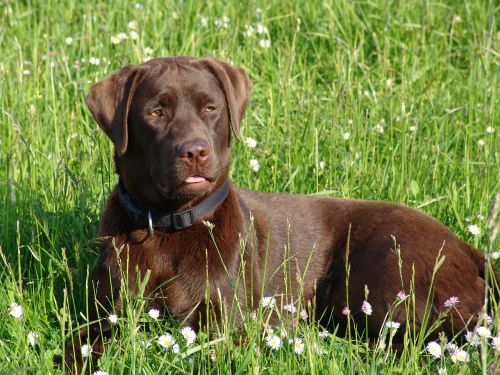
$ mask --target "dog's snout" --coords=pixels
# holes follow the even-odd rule
[[[204,161],[208,159],[210,152],[210,147],[207,141],[203,139],[194,139],[185,142],[179,145],[177,149],[177,156],[181,158],[187,159],[191,161],[195,160]]]

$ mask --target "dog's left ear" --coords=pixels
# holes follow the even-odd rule
[[[237,140],[240,140],[240,136],[239,127],[241,119],[246,109],[252,87],[252,83],[245,71],[242,69],[208,56],[202,59],[208,68],[216,77],[219,81],[225,93],[229,110],[231,127]]]

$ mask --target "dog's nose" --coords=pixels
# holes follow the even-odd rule
[[[208,160],[209,154],[209,145],[207,141],[203,139],[194,139],[185,142],[179,145],[177,149],[177,156],[181,158],[187,159],[191,161],[195,160],[204,161]]]

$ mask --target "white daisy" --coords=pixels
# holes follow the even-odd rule
[[[301,319],[306,320],[308,318],[308,314],[306,310],[305,309],[301,309],[300,314]]]
[[[112,324],[116,324],[118,322],[118,318],[116,314],[110,314],[108,318],[108,321]]]
[[[436,342],[434,341],[427,343],[427,350],[430,354],[436,358],[440,358],[442,354],[441,346]]]
[[[158,309],[150,309],[148,313],[148,314],[151,318],[155,320],[158,319],[160,313]]]
[[[259,44],[261,48],[270,48],[271,44],[271,43],[270,39],[263,39],[259,41]]]
[[[361,311],[367,315],[372,315],[372,307],[370,303],[366,301],[363,301],[361,309]]]
[[[81,355],[84,359],[85,358],[90,356],[92,351],[92,347],[88,344],[85,344],[81,346]]]
[[[444,302],[444,307],[450,308],[455,306],[456,304],[460,302],[459,298],[455,296],[452,296]]]
[[[167,333],[158,338],[157,343],[161,346],[166,349],[172,348],[176,343],[176,341],[171,334]]]
[[[385,324],[386,328],[387,326],[391,332],[394,333],[399,329],[400,325],[400,323],[395,321],[387,321]]]
[[[293,345],[294,351],[296,354],[300,354],[304,351],[305,345],[302,339],[300,338],[294,338],[293,341]]]
[[[250,168],[254,171],[257,172],[259,170],[260,166],[259,161],[255,159],[251,159],[249,163]]]
[[[266,338],[266,342],[269,347],[274,350],[276,350],[280,349],[281,345],[281,339],[279,336],[275,335],[271,335]]]
[[[454,363],[459,362],[468,362],[470,358],[468,353],[465,350],[461,349],[457,349],[451,354],[451,358]]]
[[[185,339],[188,346],[190,346],[196,339],[197,335],[195,331],[190,327],[184,327],[181,329],[181,333]]]
[[[261,306],[267,308],[271,308],[272,310],[276,304],[276,300],[275,298],[271,296],[272,297],[266,297],[262,298],[261,302]]]
[[[20,319],[23,314],[23,309],[21,305],[17,303],[12,303],[9,307],[9,313],[12,317]]]
[[[489,328],[482,326],[480,326],[476,328],[475,331],[479,337],[487,338],[491,337],[491,332]]]
[[[244,142],[247,147],[251,148],[255,148],[257,144],[256,140],[250,137],[247,137]]]
[[[39,336],[39,333],[35,331],[30,331],[27,336],[28,343],[32,346],[35,346],[36,342],[36,340]]]
[[[469,232],[474,235],[479,235],[481,231],[480,230],[479,226],[475,224],[472,224],[468,226],[468,228]]]
[[[491,344],[496,351],[500,351],[500,336],[496,336],[498,337],[493,337],[492,340]]]
[[[292,304],[287,304],[283,306],[283,310],[291,313],[295,313],[296,311],[296,307]]]

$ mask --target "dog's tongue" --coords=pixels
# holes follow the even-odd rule
[[[189,184],[190,183],[197,183],[202,182],[206,180],[204,177],[198,176],[191,176],[184,180],[184,182]]]

